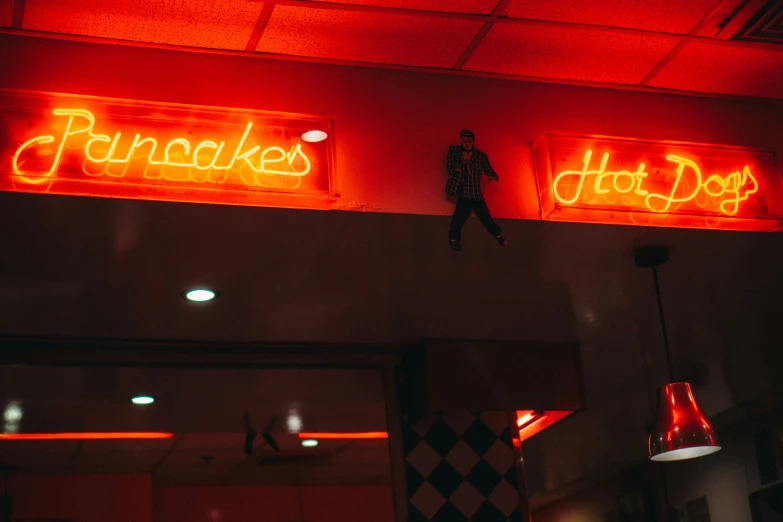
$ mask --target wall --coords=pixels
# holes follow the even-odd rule
[[[14,497],[14,518],[65,518],[77,522],[151,522],[151,499],[150,490],[151,484],[149,475],[79,475],[75,476],[26,476],[12,477],[9,481],[8,493]]]
[[[687,503],[706,496],[711,522],[753,522],[749,502],[750,494],[770,485],[762,485],[759,477],[758,464],[754,446],[754,434],[764,427],[772,426],[780,433],[783,429],[782,412],[779,407],[773,411],[736,425],[720,433],[722,451],[707,457],[663,464],[647,463],[633,471],[610,478],[545,507],[533,512],[533,522],[604,522],[606,514],[617,507],[617,498],[633,490],[649,491],[653,502],[663,503],[662,484],[666,481],[669,505],[683,513],[686,509]]]
[[[14,518],[66,518],[78,522],[277,522],[304,520],[308,522],[392,522],[394,518],[391,488],[387,486],[361,486],[303,487],[301,491],[302,518],[300,514],[299,490],[294,487],[166,487],[152,486],[149,475],[74,475],[70,476],[24,476],[11,478],[8,493],[14,497]]]
[[[443,196],[446,145],[457,142],[460,128],[474,129],[477,147],[488,152],[502,182],[487,186],[487,198],[497,218],[537,219],[539,214],[530,145],[546,131],[743,145],[776,150],[781,161],[783,110],[780,106],[668,95],[479,78],[299,63],[246,57],[41,39],[0,34],[0,63],[4,64],[0,87],[160,101],[249,108],[326,115],[335,117],[337,185],[342,196],[335,208],[385,212],[446,215],[452,206]]]
[[[329,522],[392,522],[394,518],[391,489],[386,486],[303,487],[301,491],[301,516],[300,514],[299,491],[294,487],[155,487],[153,493],[153,522],[282,522],[286,521]]]

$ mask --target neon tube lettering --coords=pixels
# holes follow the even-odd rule
[[[748,200],[751,195],[759,191],[759,183],[747,165],[740,171],[733,172],[724,177],[714,174],[705,179],[698,164],[693,160],[677,155],[667,155],[665,159],[676,164],[674,180],[670,190],[665,193],[651,192],[642,187],[648,176],[645,164],[641,163],[636,171],[632,172],[627,170],[607,171],[606,167],[609,159],[609,153],[604,153],[598,170],[589,170],[593,152],[588,149],[584,155],[582,170],[567,170],[559,173],[553,180],[554,195],[557,202],[564,205],[575,205],[580,199],[587,204],[614,203],[611,199],[600,201],[587,199],[585,189],[587,177],[596,176],[592,189],[596,194],[609,195],[613,192],[620,194],[634,194],[644,197],[643,204],[636,203],[645,210],[661,213],[671,211],[673,205],[696,201],[697,196],[701,193],[720,200],[716,209],[728,216],[736,215],[742,202]],[[684,179],[686,172],[690,172],[689,179],[694,179],[692,183],[685,183]],[[612,178],[611,188],[606,184],[605,178]],[[631,206],[632,202],[623,198],[623,203],[627,206]],[[574,177],[578,180],[575,184]]]
[[[125,155],[117,153],[123,134],[117,131],[114,136],[93,132],[96,120],[94,115],[89,111],[81,109],[58,108],[53,111],[54,116],[68,116],[64,132],[60,138],[56,153],[50,168],[46,172],[25,170],[23,155],[40,146],[56,142],[57,138],[53,135],[44,135],[31,138],[18,147],[12,159],[13,173],[22,181],[32,184],[43,183],[57,174],[69,138],[78,134],[87,134],[88,138],[82,150],[85,159],[82,165],[83,173],[92,176],[100,176],[104,174],[115,177],[124,177],[130,163],[146,156],[142,177],[148,179],[166,179],[172,181],[183,181],[224,183],[228,176],[228,172],[234,170],[238,162],[250,167],[256,175],[304,177],[310,172],[312,165],[306,154],[302,151],[301,143],[296,143],[287,153],[282,147],[272,146],[262,150],[260,144],[245,149],[253,125],[252,121],[247,123],[230,160],[226,163],[218,164],[226,146],[226,141],[203,140],[194,146],[184,137],[173,138],[165,145],[161,159],[157,138],[136,134]],[[186,181],[180,176],[166,175],[164,167],[187,169]],[[87,163],[106,165],[101,172],[88,172]],[[248,179],[240,175],[240,179],[249,186],[261,185],[258,179]],[[111,173],[110,165],[123,165],[120,173]],[[150,166],[159,167],[159,173],[148,172]],[[146,145],[150,145],[146,153],[138,152]],[[225,171],[219,175],[212,174],[218,171]],[[207,172],[199,175],[198,170]],[[96,148],[105,149],[96,152]],[[294,161],[299,160],[295,168]]]

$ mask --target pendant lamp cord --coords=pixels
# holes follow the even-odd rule
[[[668,370],[670,379],[669,382],[674,382],[674,373],[672,364],[666,324],[664,315],[657,270],[657,266],[651,266],[652,271],[660,321]],[[664,515],[664,520],[670,520],[670,503],[665,469],[662,462],[659,466],[666,512]]]
[[[660,290],[659,280],[656,266],[651,267],[653,275],[654,283],[661,326],[667,365],[670,379],[669,382],[675,382],[674,373],[671,357],[667,331]]]

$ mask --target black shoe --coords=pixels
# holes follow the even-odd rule
[[[507,246],[507,242],[505,238],[501,235],[499,235],[495,237],[501,247],[503,247]]]
[[[459,251],[461,250],[461,246],[460,241],[459,241],[455,239],[450,239],[449,243],[453,251]]]

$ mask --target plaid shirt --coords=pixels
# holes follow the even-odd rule
[[[483,200],[481,185],[482,173],[497,180],[497,175],[490,164],[487,154],[474,148],[469,162],[464,162],[462,155],[463,149],[462,145],[450,146],[447,157],[447,168],[449,175],[446,187],[446,195],[451,196],[459,196],[473,201]],[[456,168],[461,168],[461,172],[456,172]]]

